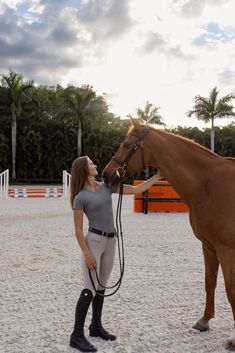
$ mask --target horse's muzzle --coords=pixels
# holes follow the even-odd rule
[[[119,184],[121,179],[121,178],[118,172],[115,170],[110,176],[107,172],[103,172],[103,179],[105,183],[106,184],[111,186],[117,184]]]

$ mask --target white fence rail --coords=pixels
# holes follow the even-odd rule
[[[8,198],[9,186],[9,171],[8,169],[6,170],[0,174],[0,197],[3,197]]]
[[[66,198],[69,196],[70,190],[71,178],[71,174],[70,174],[65,170],[63,170],[63,197]]]
[[[8,169],[6,170],[0,174],[0,197],[3,197],[8,198],[9,190],[9,171]],[[63,170],[63,197],[67,198],[68,197],[70,193],[71,175],[65,170]]]

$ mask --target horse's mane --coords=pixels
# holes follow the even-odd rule
[[[211,155],[212,156],[218,156],[218,155],[205,147],[196,142],[195,140],[184,137],[185,136],[178,135],[174,133],[169,132],[155,128],[152,126],[148,124],[147,126],[152,130],[163,135],[170,136],[177,139],[180,142],[182,142],[195,147],[199,149],[203,152]],[[129,129],[127,133],[128,136],[133,130],[139,130],[133,124]],[[143,127],[145,125],[139,125],[139,127]]]

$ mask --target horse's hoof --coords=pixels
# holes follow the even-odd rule
[[[195,329],[200,331],[201,332],[208,331],[209,329],[209,325],[207,324],[208,325],[203,325],[198,322],[192,327]]]

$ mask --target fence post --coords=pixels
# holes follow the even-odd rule
[[[71,174],[70,174],[65,170],[63,170],[63,186],[62,184],[63,190],[63,197],[66,198],[68,197],[70,189],[71,181]]]
[[[148,212],[148,190],[144,191],[142,194],[143,198],[142,205],[142,212],[145,214],[149,213]]]
[[[6,170],[0,174],[0,197],[3,197],[8,198],[9,186],[9,169]]]

